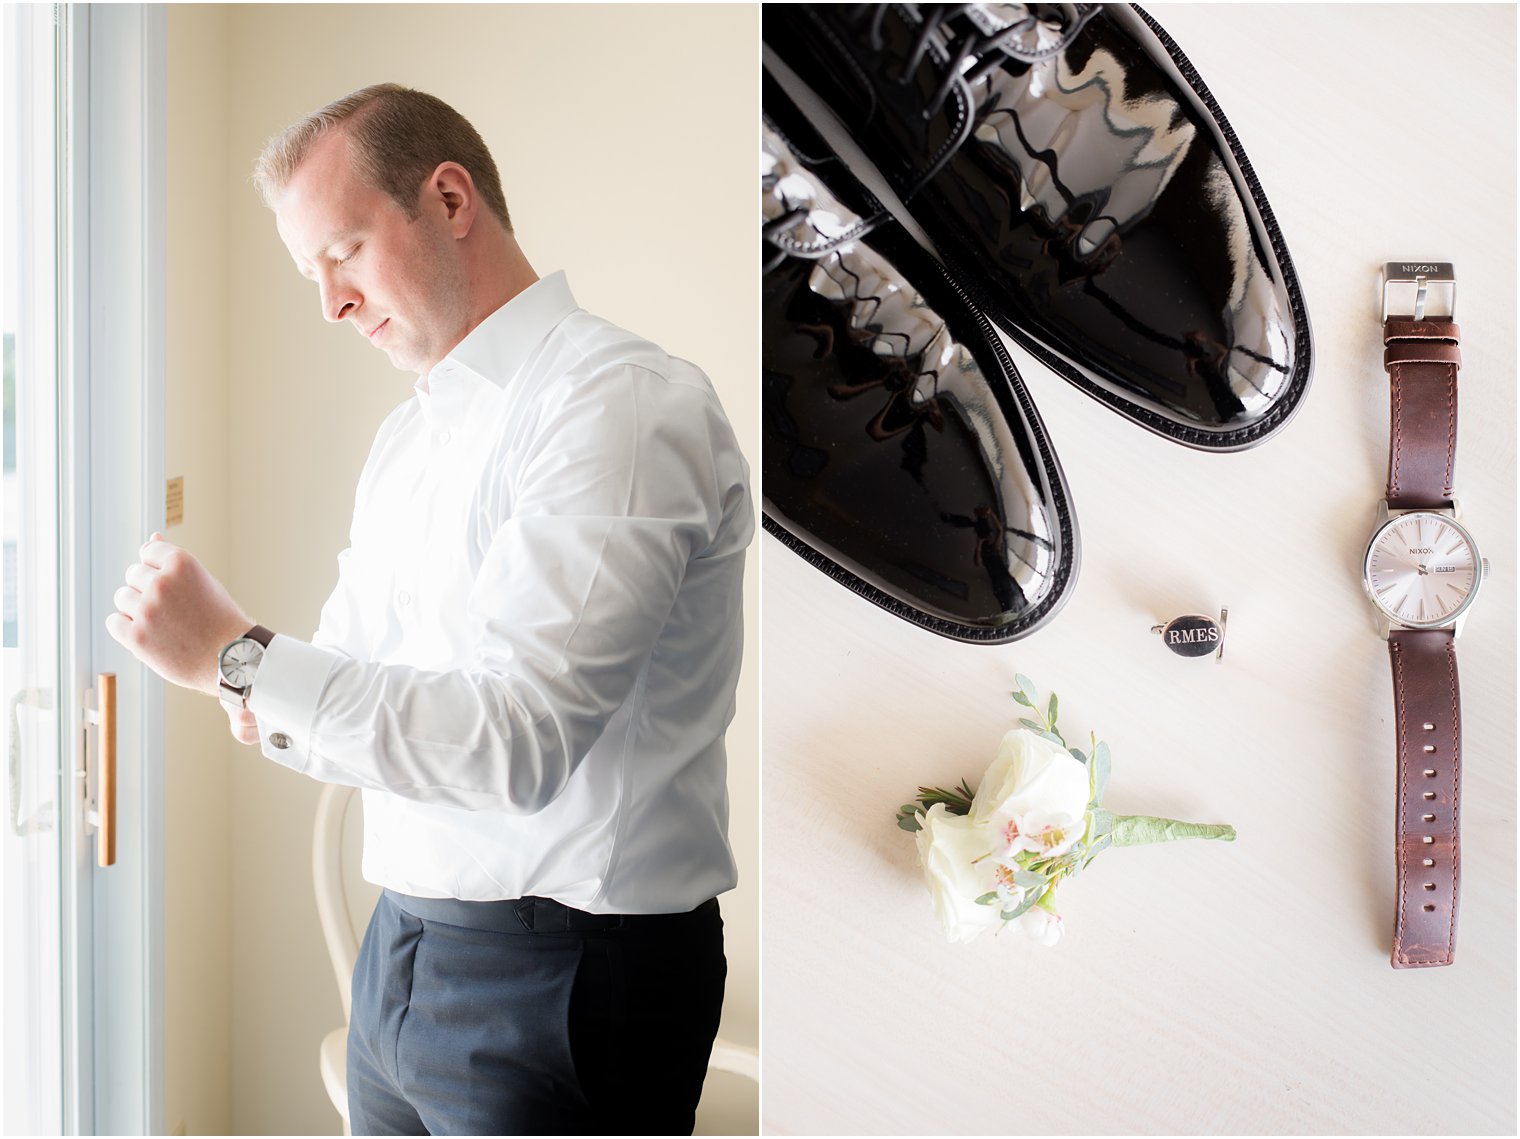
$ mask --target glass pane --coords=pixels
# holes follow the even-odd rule
[[[56,711],[59,674],[57,267],[57,180],[56,55],[54,9],[49,5],[6,4],[0,24],[0,104],[3,108],[3,284],[0,295],[4,366],[4,610],[3,673],[7,774],[0,838],[0,861],[3,865],[4,1129],[7,1134],[58,1134],[62,1124],[60,880],[59,875],[60,730]]]

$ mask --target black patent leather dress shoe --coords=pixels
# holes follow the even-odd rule
[[[787,108],[768,88],[762,146],[763,358],[763,491],[766,528],[810,562],[887,611],[948,637],[979,642],[1006,642],[1029,634],[1057,612],[1076,580],[1077,537],[1065,483],[1037,413],[995,332],[956,290],[941,267],[906,236],[799,118],[785,127],[772,116]]]
[[[1270,208],[1239,143],[1193,66],[1154,20],[1127,4],[766,5],[762,15],[768,66],[782,64],[833,111],[926,233],[956,278],[990,318],[1057,372],[1115,409],[1164,436],[1198,448],[1230,451],[1254,445],[1284,425],[1302,399],[1311,370],[1309,327],[1299,285]]]

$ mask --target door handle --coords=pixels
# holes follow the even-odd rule
[[[116,713],[116,673],[99,673],[97,679],[99,695],[100,729],[98,737],[100,766],[99,804],[100,824],[97,836],[97,860],[100,867],[109,867],[116,862],[116,766],[117,752]]]
[[[93,692],[95,708],[85,710],[85,720],[96,727],[94,775],[95,804],[87,813],[87,820],[97,828],[97,862],[100,867],[110,867],[116,862],[116,771],[117,749],[116,714],[116,674],[108,672],[97,673],[97,685]]]

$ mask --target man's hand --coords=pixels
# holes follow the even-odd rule
[[[247,709],[235,708],[224,703],[223,706],[226,710],[229,718],[231,733],[238,742],[245,744],[258,744],[260,740],[257,722],[253,713]]]
[[[224,646],[249,630],[254,624],[219,583],[194,556],[168,542],[156,531],[139,552],[140,561],[126,568],[125,583],[113,597],[118,611],[105,620],[109,634],[167,681],[214,696],[218,693],[218,656]]]

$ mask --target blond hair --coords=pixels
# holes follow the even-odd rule
[[[468,171],[481,198],[510,234],[512,227],[496,165],[480,135],[464,117],[437,97],[390,82],[362,88],[299,120],[268,141],[254,165],[253,180],[265,204],[271,208],[318,139],[335,129],[343,129],[349,138],[354,165],[360,176],[392,198],[412,219],[419,215],[420,184],[444,161],[454,161]]]

